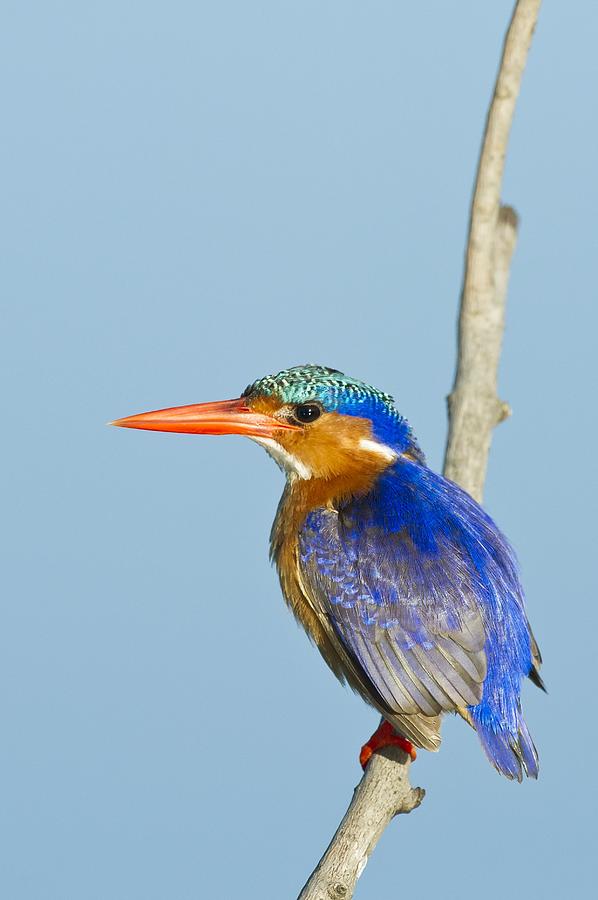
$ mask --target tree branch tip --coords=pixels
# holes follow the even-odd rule
[[[520,223],[520,217],[514,207],[507,205],[501,205],[499,209],[499,214],[498,218],[499,224],[509,226],[516,230],[517,230]]]
[[[415,787],[405,799],[400,812],[403,813],[409,813],[417,808],[421,805],[426,794],[425,788]]]

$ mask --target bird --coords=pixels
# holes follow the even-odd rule
[[[262,445],[287,476],[271,532],[270,549],[286,602],[338,680],[347,684],[382,715],[381,725],[361,749],[360,762],[365,769],[374,753],[386,746],[398,746],[414,760],[418,749],[439,750],[442,716],[455,712],[473,728],[490,763],[509,780],[538,777],[539,757],[521,710],[521,687],[526,677],[545,691],[540,673],[541,655],[527,618],[517,560],[508,541],[484,509],[461,487],[429,468],[413,432],[390,395],[332,368],[308,363],[253,381],[237,399],[168,408],[122,418],[110,424],[128,428],[208,435],[240,434]]]

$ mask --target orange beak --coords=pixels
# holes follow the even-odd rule
[[[156,431],[209,435],[238,434],[250,437],[272,437],[281,430],[296,430],[298,426],[251,410],[244,398],[162,409],[119,419],[109,424],[122,427]]]

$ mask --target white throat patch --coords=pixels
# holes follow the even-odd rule
[[[273,439],[269,438],[255,437],[251,439],[265,448],[268,453],[282,469],[292,477],[298,477],[302,479],[307,480],[312,477],[312,472],[307,466],[289,452]]]

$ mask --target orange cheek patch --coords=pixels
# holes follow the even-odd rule
[[[331,479],[340,476],[360,483],[364,476],[372,477],[384,470],[388,464],[388,460],[374,457],[371,453],[366,452],[359,446],[362,440],[372,440],[371,422],[367,419],[347,416],[334,412],[323,414],[317,421],[295,432],[281,433],[277,439],[286,450],[301,461],[311,472],[313,478]]]
[[[389,460],[366,451],[360,444],[364,441],[374,441],[370,419],[345,415],[335,412],[325,412],[311,425],[299,426],[293,430],[281,430],[275,434],[274,440],[289,454],[301,463],[310,474],[310,480],[326,480],[327,490],[332,488],[331,481],[340,478],[349,489],[361,490],[364,484],[368,484],[389,465]],[[253,412],[271,417],[276,415],[285,406],[277,396],[258,396],[247,401]]]

